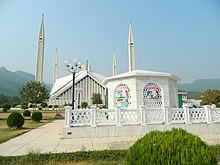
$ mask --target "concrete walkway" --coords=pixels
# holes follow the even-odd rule
[[[92,138],[81,138],[65,139],[61,139],[61,129],[65,120],[56,120],[51,123],[45,125],[36,129],[29,131],[29,132],[12,139],[4,143],[0,144],[0,156],[12,156],[23,155],[27,154],[31,152],[42,153],[49,153],[49,152],[53,153],[72,152],[86,150],[92,151],[94,150],[117,149],[127,149],[140,137],[114,137]],[[203,134],[199,135],[201,139],[205,141],[209,144],[220,144],[220,133],[215,134]]]

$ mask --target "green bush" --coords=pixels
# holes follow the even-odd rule
[[[170,131],[161,132],[157,131],[153,131],[147,134],[142,138],[137,141],[134,145],[129,148],[126,159],[127,165],[137,165],[141,164],[158,165],[156,164],[163,165],[190,165],[194,164],[205,165],[209,164],[210,165],[217,164],[217,160],[210,149],[208,145],[207,145],[198,137],[189,133],[182,129],[177,129],[175,128]]]
[[[25,103],[25,102],[21,104],[21,108],[25,110],[26,109],[28,109],[28,103]]]
[[[58,105],[55,105],[52,107],[57,108],[58,108]]]
[[[82,102],[81,105],[82,108],[87,108],[88,104],[87,102]]]
[[[25,110],[23,113],[23,116],[27,117],[31,116],[31,112],[29,110]]]
[[[7,124],[9,127],[13,127],[20,128],[23,126],[24,122],[25,121],[23,116],[19,113],[18,112],[14,112],[10,114],[7,119]]]
[[[42,120],[43,116],[41,112],[33,112],[31,117],[34,122],[40,122],[38,121]]]
[[[7,112],[7,110],[10,110],[11,106],[11,105],[7,103],[2,106],[3,110],[3,112]]]
[[[42,108],[46,108],[48,106],[46,102],[42,102],[41,105]]]

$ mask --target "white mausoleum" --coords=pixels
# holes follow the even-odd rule
[[[117,106],[120,106],[124,108],[137,108],[141,105],[146,105],[147,107],[154,108],[161,107],[165,105],[171,107],[178,107],[178,93],[177,82],[181,79],[169,73],[160,72],[156,72],[141,70],[134,70],[129,72],[121,74],[107,78],[102,83],[107,87],[108,91],[108,105],[109,109],[113,109]]]

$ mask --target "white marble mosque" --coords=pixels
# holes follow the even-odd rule
[[[125,108],[137,108],[141,105],[145,105],[149,107],[160,107],[164,105],[171,107],[178,107],[178,95],[177,82],[181,79],[169,73],[158,72],[142,70],[136,70],[135,67],[134,40],[131,23],[130,23],[129,27],[128,50],[128,55],[129,71],[121,74],[117,74],[116,56],[114,51],[112,74],[114,74],[110,77],[106,77],[100,73],[92,72],[88,63],[85,64],[83,70],[76,74],[75,87],[75,104],[79,106],[82,102],[86,102],[90,105],[92,105],[92,101],[91,98],[93,93],[100,93],[102,97],[103,102],[105,102],[105,97],[109,98],[107,104],[109,108],[114,108],[119,105]],[[49,105],[66,105],[71,103],[72,97],[72,74],[61,78],[57,78],[50,93]],[[54,65],[57,66],[57,59]],[[56,74],[53,76],[57,77]]]
[[[177,83],[181,79],[170,73],[141,70],[136,70],[135,65],[134,42],[131,24],[129,26],[128,51],[128,56],[129,70],[125,73],[117,74],[116,56],[114,51],[112,70],[112,77],[107,77],[99,73],[93,72],[87,61],[83,66],[83,70],[75,74],[75,104],[79,105],[85,101],[90,105],[90,109],[77,109],[77,105],[73,110],[71,106],[65,106],[65,119],[61,134],[61,138],[88,137],[125,136],[142,136],[153,130],[157,130],[162,131],[171,129],[174,127],[183,128],[190,132],[199,134],[206,133],[219,133],[220,127],[220,108],[214,108],[207,106],[200,108],[191,108],[186,105],[182,108],[178,108],[178,92]],[[65,105],[72,103],[73,74],[58,78],[58,50],[56,50],[54,69],[54,84],[50,94],[49,105]],[[45,38],[44,33],[44,24],[42,15],[41,24],[38,41],[38,51],[36,73],[36,81],[42,82],[43,70],[44,42]],[[103,101],[107,98],[106,109],[100,109],[92,105],[91,97],[93,93],[100,93]]]
[[[75,105],[81,105],[82,102],[86,102],[90,105],[92,105],[92,97],[93,93],[100,93],[104,104],[106,104],[107,108],[115,108],[116,106],[120,106],[126,108],[137,108],[141,105],[145,105],[148,107],[162,107],[163,105],[171,107],[178,107],[178,94],[177,83],[180,79],[170,73],[156,72],[152,71],[140,70],[136,70],[135,65],[134,40],[131,23],[131,21],[129,26],[128,47],[128,59],[129,69],[127,73],[117,74],[117,68],[115,50],[114,52],[112,70],[112,77],[107,77],[99,73],[97,73],[91,70],[91,66],[87,62],[83,65],[83,69],[79,72],[75,74]],[[72,74],[59,78],[58,77],[58,50],[56,47],[56,51],[54,67],[54,84],[50,93],[50,97],[48,103],[50,105],[59,105],[64,106],[72,103],[72,93],[73,83]],[[41,23],[38,40],[38,50],[36,72],[36,80],[42,83],[43,71],[44,47],[45,36],[44,29],[44,16],[42,15]]]

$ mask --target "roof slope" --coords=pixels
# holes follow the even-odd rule
[[[57,94],[57,93],[61,93],[71,87],[72,87],[72,82],[73,78],[72,74],[65,76],[56,80],[55,84],[54,84],[52,89],[50,93],[51,96]],[[84,78],[84,77],[89,76],[96,81],[102,85],[102,82],[106,77],[100,74],[94,72],[86,71],[88,70],[84,70],[82,71],[81,71],[75,74],[75,84]]]

